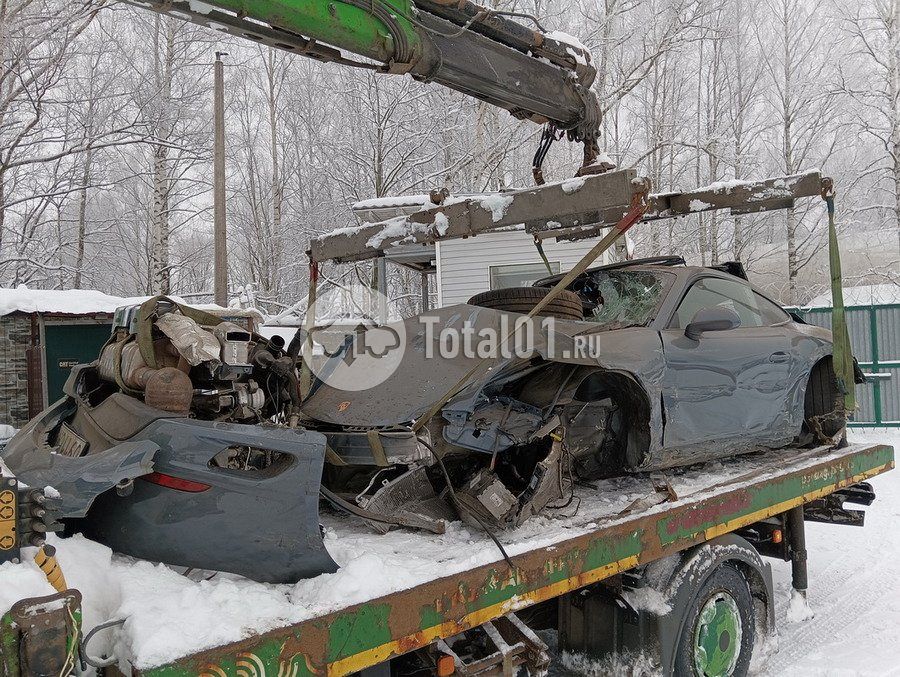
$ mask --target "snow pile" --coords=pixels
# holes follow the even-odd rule
[[[447,232],[449,228],[450,224],[449,219],[444,213],[440,212],[435,214],[434,224],[437,231],[440,236],[444,236]]]
[[[900,304],[900,283],[887,284],[863,285],[843,288],[844,306],[860,306],[890,304]],[[827,293],[816,296],[802,307],[806,308],[832,308],[832,297],[830,289]]]
[[[645,611],[659,616],[663,616],[671,612],[672,608],[667,599],[662,593],[655,589],[650,587],[644,587],[642,588],[630,589],[623,591],[622,596],[635,611]]]
[[[398,216],[384,222],[379,230],[372,235],[366,243],[367,248],[379,249],[386,240],[410,240],[414,237],[415,233],[428,228],[422,224],[409,221],[405,216]],[[364,223],[364,227],[370,227],[377,224]]]
[[[351,208],[354,212],[366,210],[405,207],[416,207],[420,209],[433,206],[429,194],[411,194],[402,196],[372,198],[358,201],[352,204]]]
[[[515,199],[512,195],[492,194],[484,196],[480,201],[480,206],[484,209],[490,211],[492,215],[492,221],[496,223],[504,217],[509,207]]]
[[[578,38],[562,31],[553,31],[546,34],[545,38],[558,41],[568,46],[566,50],[568,55],[573,57],[578,64],[586,66],[592,58],[590,51],[583,45]]]
[[[560,185],[564,193],[569,194],[575,193],[585,185],[586,179],[585,177],[577,177],[563,181]]]
[[[14,437],[18,430],[7,424],[0,424],[0,446],[6,442],[13,437]]]
[[[692,212],[697,212],[702,211],[708,209],[712,206],[711,204],[698,199],[694,199],[689,202],[689,210]]]
[[[791,623],[796,623],[813,619],[815,614],[809,605],[806,594],[800,591],[792,589],[790,593],[790,599],[786,615],[787,620]]]
[[[561,657],[561,664],[573,675],[579,675],[585,677],[662,677],[663,673],[655,658],[646,654],[635,654],[627,653],[615,654],[609,657],[601,659],[594,658],[580,653],[564,652]]]

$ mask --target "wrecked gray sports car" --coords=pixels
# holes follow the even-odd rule
[[[684,266],[680,259],[656,259],[595,268],[580,276],[529,324],[521,322],[559,278],[548,278],[529,288],[496,291],[398,323],[348,334],[339,348],[312,368],[299,357],[306,339],[300,334],[286,347],[210,315],[160,299],[117,313],[117,328],[95,363],[74,369],[64,398],[29,423],[2,452],[3,460],[23,481],[34,486],[52,485],[61,493],[68,530],[81,531],[123,553],[170,564],[236,572],[258,580],[284,582],[336,569],[324,547],[319,526],[319,498],[383,531],[396,525],[441,532],[444,522],[458,517],[486,529],[515,526],[536,513],[570,506],[575,482],[629,472],[654,471],[767,448],[822,441],[841,434],[845,416],[832,366],[830,333],[795,319],[730,270]],[[394,358],[359,359],[358,347],[380,328],[399,338]],[[340,372],[358,387],[348,389],[329,376]]]

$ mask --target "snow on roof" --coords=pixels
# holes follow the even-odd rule
[[[13,289],[0,287],[0,316],[15,312],[30,313],[40,312],[74,314],[111,313],[121,306],[143,302],[147,297],[124,298],[110,295],[94,290],[46,290],[30,289],[24,286]]]
[[[99,313],[113,313],[118,307],[142,303],[152,297],[147,296],[131,297],[122,297],[110,295],[94,290],[50,290],[30,289],[22,285],[17,288],[0,288],[0,317],[16,312],[29,313],[58,313],[76,315]],[[225,310],[214,304],[188,304],[182,299],[172,296],[174,301],[205,310]]]
[[[893,304],[900,304],[900,284],[896,283],[887,283],[889,284],[861,285],[843,289],[844,306],[859,306]],[[830,290],[826,293],[816,296],[802,307],[809,308],[832,307],[832,296]]]

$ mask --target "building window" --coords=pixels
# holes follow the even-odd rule
[[[548,276],[547,266],[542,263],[531,263],[527,264],[515,264],[490,267],[490,283],[491,289],[496,289],[514,287],[527,287],[537,280]],[[560,262],[550,262],[550,268],[553,274],[558,274],[560,270]]]

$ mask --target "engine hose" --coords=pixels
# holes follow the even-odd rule
[[[295,366],[299,358],[300,352],[307,338],[307,332],[301,328],[298,328],[288,345],[286,350],[286,354],[291,357],[292,362]]]

